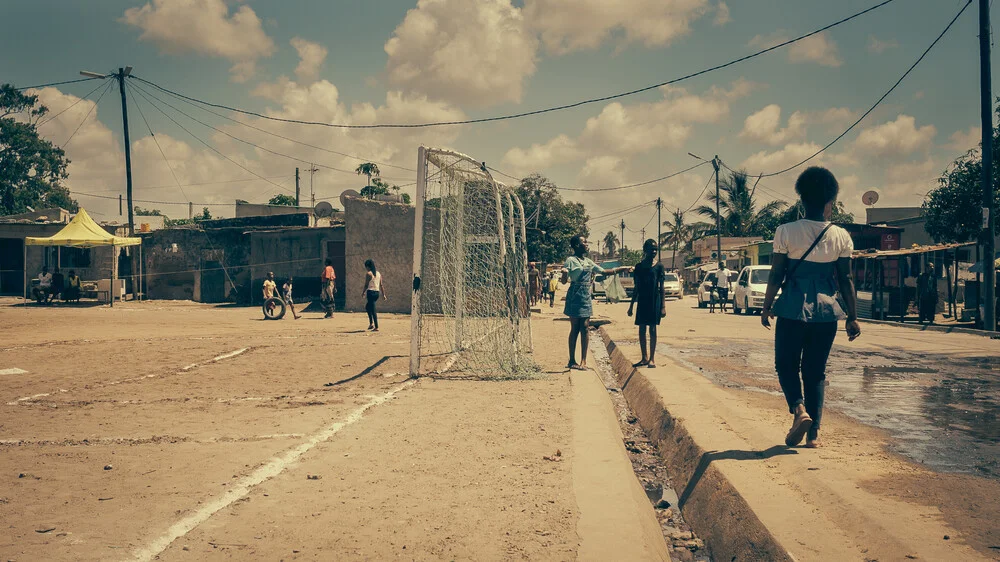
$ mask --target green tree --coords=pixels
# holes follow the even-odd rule
[[[358,175],[365,175],[368,179],[368,186],[371,186],[372,181],[372,177],[380,177],[380,171],[377,165],[371,162],[367,162],[359,165],[355,170]]]
[[[718,201],[720,220],[720,229],[723,236],[746,237],[758,236],[768,239],[772,238],[778,223],[776,218],[787,204],[781,201],[771,201],[758,208],[755,192],[749,185],[749,179],[745,171],[736,171],[721,180]],[[710,194],[709,199],[713,205],[701,205],[696,209],[698,213],[709,218],[713,228],[711,233],[715,235],[716,212],[715,208],[716,194]]]
[[[391,187],[387,183],[376,177],[372,182],[360,191],[360,195],[365,198],[372,199],[380,195],[389,195]]]
[[[981,181],[982,163],[981,148],[969,151],[954,161],[938,180],[938,187],[928,193],[922,205],[922,216],[926,218],[925,228],[935,241],[942,243],[957,243],[973,241],[980,238],[982,231],[982,196]],[[1000,163],[996,162],[1000,154],[1000,133],[994,133],[994,212],[1000,209],[1000,186],[997,182],[1000,172]]]
[[[145,209],[138,206],[134,206],[134,216],[165,216],[160,210],[156,209]]]
[[[286,194],[277,194],[268,201],[268,205],[287,206],[297,206],[297,202],[294,196]]]
[[[624,266],[634,266],[642,260],[643,256],[642,252],[639,250],[635,250],[624,247],[621,251],[622,254],[619,261]]]
[[[37,128],[40,119],[48,113],[48,108],[38,103],[37,96],[23,94],[7,83],[0,87],[0,215],[24,213],[30,208],[62,207],[72,211],[78,210],[78,204],[71,197],[68,189],[60,183],[68,177],[67,168],[68,163],[63,150],[38,135]]]
[[[777,217],[778,222],[775,226],[795,221],[805,217],[805,210],[800,200],[786,209]],[[837,201],[833,208],[831,222],[839,224],[850,224],[854,223],[854,214],[848,213],[842,201]]]
[[[712,226],[703,222],[687,223],[685,217],[686,212],[676,209],[668,220],[663,222],[665,230],[660,241],[661,247],[668,247],[672,249],[671,267],[676,267],[676,254],[679,249],[687,249],[691,242],[702,237],[707,232],[712,231]]]
[[[583,205],[579,203],[564,201],[558,191],[557,186],[540,174],[533,174],[522,179],[519,185],[514,188],[515,193],[520,199],[525,210],[527,227],[527,247],[529,260],[550,263],[562,262],[570,253],[569,240],[576,235],[589,236],[589,230],[586,223],[589,218]]]
[[[608,231],[605,235],[602,241],[607,255],[610,256],[614,256],[619,242],[618,237],[613,231]]]

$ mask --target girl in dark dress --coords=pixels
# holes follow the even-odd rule
[[[647,239],[644,243],[643,248],[644,258],[633,270],[634,287],[628,315],[633,316],[633,308],[638,302],[638,308],[635,312],[635,323],[639,328],[639,340],[642,359],[635,367],[646,365],[650,368],[655,368],[655,351],[657,340],[657,326],[665,315],[664,300],[664,270],[661,264],[652,265],[657,251],[655,240]],[[647,327],[649,332],[649,343],[647,356],[647,342],[646,337]]]

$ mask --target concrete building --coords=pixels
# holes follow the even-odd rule
[[[280,215],[287,215],[304,214],[310,216],[309,226],[328,226],[333,222],[338,222],[344,220],[344,213],[337,210],[329,217],[316,218],[314,207],[304,206],[296,206],[261,204],[255,204],[240,200],[237,200],[235,204],[235,218],[258,217],[268,217]]]
[[[882,225],[904,229],[901,234],[900,247],[907,247],[916,244],[921,246],[934,244],[935,242],[925,229],[926,219],[921,216],[921,207],[868,207],[866,211],[866,223],[870,225]]]
[[[346,310],[363,310],[366,303],[362,293],[365,278],[364,261],[371,258],[382,275],[384,286],[390,297],[388,301],[379,301],[379,309],[388,312],[409,313],[411,309],[411,297],[413,274],[413,241],[415,208],[406,204],[353,198],[347,199],[345,208],[346,220]]]
[[[749,244],[762,241],[762,237],[722,237],[721,242],[723,257],[728,268],[733,269],[738,268],[741,262],[742,248]],[[714,235],[696,240],[692,244],[692,251],[700,264],[704,264],[721,261],[716,255],[717,251],[717,240]]]

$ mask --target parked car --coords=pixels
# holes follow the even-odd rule
[[[745,266],[738,277],[734,293],[733,310],[735,314],[760,312],[762,308],[769,275],[771,269],[770,265]]]
[[[668,272],[664,276],[664,288],[665,298],[676,298],[681,299],[683,296],[683,291],[680,279],[676,273]]]
[[[712,295],[712,290],[716,277],[716,271],[708,271],[705,275],[701,283],[698,287],[698,304],[699,308],[706,308],[710,304]],[[730,269],[730,287],[734,286],[738,274]],[[728,301],[732,301],[734,297],[734,291],[730,290],[729,294]]]

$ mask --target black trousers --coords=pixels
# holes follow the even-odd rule
[[[366,309],[370,324],[377,329],[378,327],[378,322],[376,304],[380,296],[380,291],[367,290],[366,295],[367,300]]]
[[[935,319],[938,300],[936,294],[928,297],[921,297],[919,301],[919,322],[927,321],[933,323]]]
[[[808,434],[809,439],[817,436],[821,421],[825,390],[825,372],[830,352],[837,333],[837,322],[810,323],[778,317],[775,330],[775,366],[781,387],[791,414],[799,404],[804,404],[806,410],[813,422]]]

